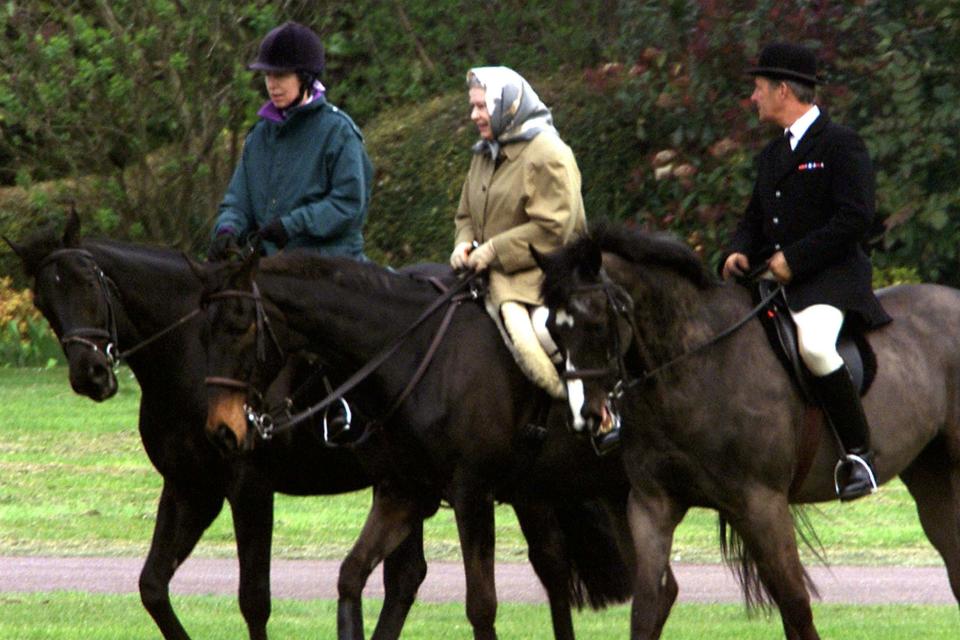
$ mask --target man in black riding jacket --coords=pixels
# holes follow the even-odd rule
[[[848,501],[876,491],[877,487],[868,427],[859,396],[835,344],[845,322],[854,323],[859,330],[871,329],[891,321],[872,291],[872,264],[861,245],[871,228],[874,212],[874,174],[866,146],[854,131],[833,122],[815,103],[815,87],[819,83],[814,52],[796,44],[775,43],[763,48],[757,65],[747,71],[754,77],[753,101],[761,121],[779,126],[780,135],[763,149],[756,160],[758,173],[752,197],[722,263],[722,277],[739,276],[765,262],[768,275],[783,284],[786,300],[797,326],[800,356],[813,376],[815,393],[844,445],[845,473],[840,474],[839,499]]]

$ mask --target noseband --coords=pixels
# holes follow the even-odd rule
[[[77,248],[61,248],[53,251],[44,258],[37,267],[37,273],[48,265],[55,262],[63,257],[72,256],[78,256],[89,260],[101,291],[107,312],[107,328],[87,327],[78,327],[65,330],[59,344],[65,349],[68,345],[77,344],[88,348],[97,353],[103,353],[114,372],[119,365],[120,357],[117,346],[118,342],[117,337],[116,318],[105,275],[96,262],[93,255],[88,250]],[[98,344],[98,340],[105,343],[103,347]]]

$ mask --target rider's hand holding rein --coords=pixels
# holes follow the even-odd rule
[[[474,271],[484,271],[493,263],[496,258],[496,251],[492,241],[488,240],[471,251],[468,256],[467,261],[467,266]]]
[[[469,242],[460,242],[455,247],[450,257],[450,265],[454,271],[458,271],[466,269],[468,257],[473,245]]]
[[[729,255],[724,263],[722,270],[722,276],[725,280],[732,276],[742,276],[750,269],[749,260],[744,253],[734,252]]]
[[[792,272],[782,251],[777,251],[767,262],[771,274],[782,284],[788,284],[792,279]]]

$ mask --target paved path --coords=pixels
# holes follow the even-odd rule
[[[891,603],[954,604],[944,567],[834,567],[810,566],[808,570],[819,588],[822,602],[834,603],[879,604]],[[99,593],[135,593],[142,560],[135,558],[104,558],[0,557],[0,592],[27,592],[71,590]],[[310,599],[335,599],[339,561],[274,560],[272,567],[272,593],[275,598]],[[238,581],[237,562],[231,559],[189,558],[175,576],[171,588],[174,594],[236,594]],[[674,568],[680,587],[680,602],[742,602],[737,584],[725,568],[718,565],[675,564]],[[545,603],[545,595],[528,564],[499,563],[496,568],[498,598],[502,601]],[[427,602],[463,601],[465,589],[462,566],[456,563],[432,562],[418,598]],[[383,598],[381,574],[379,570],[373,575],[365,591],[365,596]]]

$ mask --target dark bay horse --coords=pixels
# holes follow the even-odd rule
[[[467,581],[466,610],[476,638],[495,638],[496,594],[494,584],[494,500],[510,501],[519,512],[547,509],[559,522],[560,546],[583,560],[575,565],[576,575],[562,566],[555,571],[584,599],[597,606],[626,597],[630,590],[632,548],[623,515],[627,486],[617,455],[598,459],[587,440],[572,436],[564,425],[562,405],[544,432],[526,429],[538,412],[537,392],[516,366],[492,322],[478,304],[467,303],[453,310],[445,337],[430,349],[445,314],[437,312],[400,343],[391,342],[441,296],[431,284],[373,265],[294,252],[262,260],[194,267],[205,282],[206,334],[209,373],[217,378],[244,381],[260,391],[279,370],[278,351],[306,349],[320,355],[328,369],[345,377],[361,369],[391,343],[399,348],[363,382],[364,397],[374,399],[379,412],[369,438],[354,450],[375,478],[374,504],[356,544],[342,565],[339,583],[338,633],[341,639],[363,637],[356,624],[363,586],[374,566],[412,531],[423,510],[442,498],[450,502],[456,516]],[[236,384],[224,386],[210,386],[207,430],[241,451],[254,442],[241,408],[250,394]],[[386,415],[431,350],[435,352],[422,377],[396,409]],[[573,637],[568,614],[550,605],[556,637]],[[558,531],[544,530],[543,519],[520,520],[525,535],[556,538]],[[543,548],[531,546],[531,561],[551,595],[550,582],[536,565]],[[266,337],[264,316],[269,319],[271,339]]]
[[[252,639],[267,638],[266,626],[270,612],[270,561],[274,491],[295,495],[330,495],[369,487],[370,479],[352,454],[323,446],[308,430],[281,435],[248,456],[226,460],[205,435],[206,399],[204,390],[205,356],[198,339],[199,318],[194,318],[127,359],[142,389],[139,426],[144,449],[163,479],[152,541],[138,582],[142,600],[166,640],[189,638],[172,607],[168,590],[172,577],[221,510],[225,499],[231,506],[240,568],[239,603]],[[107,342],[116,341],[113,349],[129,349],[198,308],[201,288],[180,252],[116,242],[81,241],[78,217],[71,215],[64,233],[43,233],[21,245],[10,243],[21,258],[26,272],[34,278],[34,300],[62,341],[69,362],[71,384],[77,392],[103,402],[118,389]],[[385,603],[374,637],[397,638],[425,571],[420,523],[415,521],[411,538],[384,562]]]
[[[752,305],[747,289],[734,284],[719,285],[692,251],[675,239],[608,226],[550,256],[536,256],[546,274],[543,291],[551,313],[550,326],[565,353],[575,416],[585,426],[603,419],[618,384],[622,391],[624,464],[631,481],[628,515],[638,560],[632,615],[632,639],[660,637],[659,607],[674,595],[664,592],[660,578],[667,572],[674,529],[691,506],[714,508],[733,529],[742,552],[738,572],[757,597],[768,598],[778,605],[787,639],[816,639],[806,576],[799,559],[790,504],[836,500],[832,474],[839,453],[821,420],[819,443],[806,477],[791,491],[801,460],[805,404],[772,350],[756,318],[717,342],[711,340],[749,315]],[[960,599],[960,291],[937,285],[905,285],[883,290],[878,295],[895,322],[868,335],[880,369],[864,401],[881,481],[899,475],[915,500],[924,532],[943,558],[954,595]]]

